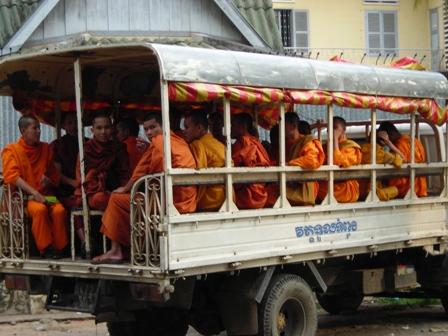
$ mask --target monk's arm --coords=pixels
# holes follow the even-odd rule
[[[391,152],[396,154],[401,157],[402,160],[405,161],[406,161],[406,159],[403,153],[389,140],[385,143],[388,147],[389,147]]]
[[[299,157],[288,162],[288,165],[293,166],[299,166],[306,169],[315,169],[319,168],[322,164],[325,157],[323,150],[313,141],[311,141],[304,145]]]
[[[361,160],[359,159],[358,161],[358,155],[359,149],[352,147],[346,147],[341,150],[337,149],[334,152],[334,164],[345,168],[350,167],[350,166],[359,164]]]
[[[63,174],[62,173],[62,167],[61,163],[57,162],[55,162],[56,169],[59,171],[60,175],[60,182],[63,184],[69,185],[73,187],[74,188],[76,188],[76,180],[68,177]]]
[[[25,191],[27,194],[32,195],[33,195],[35,200],[40,203],[44,203],[46,202],[46,198],[36,190],[27,183],[23,178],[19,177],[14,184],[16,186]]]
[[[117,162],[115,168],[115,169],[120,185],[123,186],[128,182],[132,174],[131,166],[130,165],[129,160],[129,156],[125,146],[124,145],[123,150],[121,150],[117,155]]]
[[[114,193],[129,193],[134,185],[136,181],[137,180],[129,180],[127,184],[125,186],[117,188],[117,189],[112,192]]]
[[[197,168],[206,168],[207,166],[207,157],[205,152],[205,148],[199,140],[192,141],[189,145],[190,150],[194,157],[196,162]]]

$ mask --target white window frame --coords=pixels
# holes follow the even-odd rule
[[[297,12],[301,12],[306,13],[307,19],[307,31],[306,29],[307,37],[307,47],[301,48],[304,53],[304,54],[308,55],[310,46],[310,41],[309,16],[309,10],[294,9],[292,12],[293,17],[294,15],[293,22],[293,30],[292,35],[293,41],[293,45],[296,49],[300,47],[296,45],[296,31],[297,33],[296,24],[295,15]]]
[[[398,6],[399,4],[399,0],[363,0],[363,4],[366,5],[383,5]]]
[[[379,49],[382,56],[384,56],[388,53],[385,52],[386,48],[384,46],[384,39],[385,35],[384,31],[383,16],[385,14],[394,14],[395,18],[394,22],[395,28],[394,26],[395,38],[395,52],[398,57],[398,52],[399,48],[398,43],[398,11],[386,10],[365,10],[365,14],[366,48],[366,55],[370,57],[374,57],[379,55],[376,53],[371,53],[370,50],[373,49]],[[380,30],[379,34],[380,38],[380,48],[374,48],[369,45],[369,27],[368,14],[370,13],[379,14],[380,18]]]

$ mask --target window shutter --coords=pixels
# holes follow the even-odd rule
[[[295,43],[294,47],[299,48],[297,51],[299,53],[308,53],[309,43],[308,20],[308,11],[303,11],[296,10],[294,13],[294,43]]]
[[[367,38],[367,47],[369,56],[377,55],[381,53],[381,26],[380,22],[381,18],[379,12],[367,12]]]
[[[397,45],[396,22],[396,13],[390,12],[383,12],[383,20],[384,42],[384,52],[392,55],[397,52],[396,47],[397,49]]]

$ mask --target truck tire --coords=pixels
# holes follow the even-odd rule
[[[285,274],[280,274],[272,277],[268,287],[259,306],[259,325],[258,336],[286,336],[290,335],[299,336],[306,336],[315,335],[317,328],[317,310],[312,291],[306,282],[301,278],[295,275]]]
[[[146,335],[151,336],[185,336],[188,332],[189,327],[186,313],[180,310],[168,308],[157,308],[150,311],[147,310],[135,312],[136,321],[116,322],[108,322],[107,325],[110,336],[133,336],[137,335],[142,336]]]
[[[316,297],[319,303],[324,310],[331,314],[336,315],[343,311],[356,311],[359,307],[363,300],[364,296],[363,294],[347,294],[347,296],[341,295],[328,295],[324,293],[316,293]]]

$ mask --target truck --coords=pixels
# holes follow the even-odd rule
[[[226,164],[223,168],[173,169],[170,155],[165,155],[165,172],[140,178],[131,191],[131,259],[121,264],[91,264],[90,259],[91,218],[102,213],[89,208],[84,196],[82,208],[71,212],[71,225],[73,238],[73,216],[82,215],[85,225],[87,260],[81,259],[72,241],[72,257],[59,260],[44,260],[32,252],[31,224],[26,213],[27,195],[10,185],[2,185],[0,235],[0,276],[7,288],[47,294],[46,309],[87,312],[96,316],[96,322],[106,322],[111,336],[138,335],[185,335],[190,325],[202,335],[214,335],[226,330],[228,335],[314,335],[318,323],[315,297],[325,310],[333,314],[357,309],[366,295],[405,297],[438,297],[448,309],[447,226],[448,172],[446,136],[440,127],[447,119],[447,110],[435,101],[448,99],[447,79],[438,73],[313,60],[299,57],[194,48],[133,40],[126,43],[64,45],[5,56],[0,60],[0,71],[3,79],[0,95],[12,96],[15,108],[23,114],[34,114],[43,122],[54,126],[58,135],[60,116],[75,105],[79,125],[99,111],[108,111],[115,117],[131,115],[141,120],[145,113],[156,110],[162,112],[165,154],[170,152],[170,105],[174,104],[185,110],[204,107],[223,113],[226,139]],[[431,132],[431,160],[424,163],[406,162],[401,169],[377,164],[362,165],[343,168],[333,164],[333,148],[327,144],[328,163],[316,170],[287,166],[285,159],[284,114],[298,104],[326,105],[328,122],[318,125],[320,138],[325,129],[333,129],[333,106],[366,108],[371,110],[371,120],[362,123],[366,129],[377,129],[377,110],[407,115],[411,138],[422,137],[421,125],[427,124]],[[279,124],[279,164],[271,167],[232,167],[230,134],[231,114],[241,112],[251,113],[258,125],[267,128]],[[173,185],[226,184],[226,201],[218,212],[179,214],[173,203]],[[236,207],[232,195],[233,183],[279,183],[280,195],[273,208],[243,210]],[[329,194],[321,203],[314,206],[290,206],[286,196],[286,184],[293,182],[328,181]],[[371,179],[372,190],[364,202],[337,203],[333,196],[334,181],[348,179]],[[401,176],[410,178],[410,189],[405,198],[382,202],[377,199],[374,180]],[[415,176],[425,176],[433,182],[427,197],[417,197],[414,190]],[[80,163],[84,157],[84,127],[79,127]],[[326,142],[331,144],[333,135],[330,131]],[[371,162],[376,162],[373,150]]]

